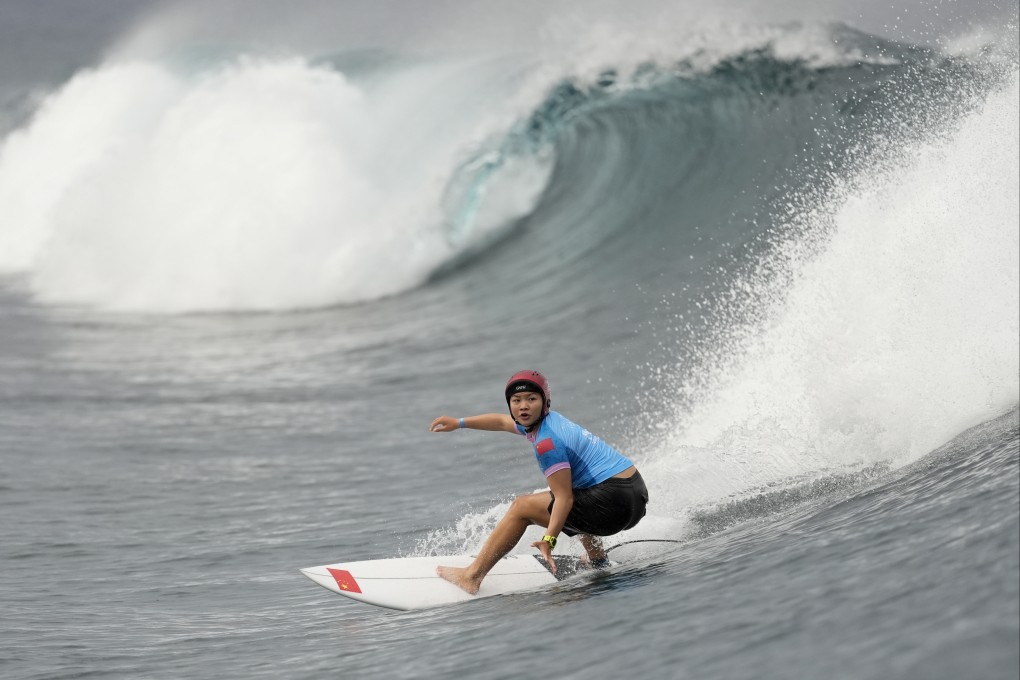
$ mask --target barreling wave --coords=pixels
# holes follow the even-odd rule
[[[918,68],[946,103],[969,67],[951,65],[929,52],[874,39],[841,26],[756,29],[734,36],[687,41],[668,62],[609,53],[596,70],[565,61],[561,73],[514,59],[444,60],[418,65],[377,57],[374,61],[241,58],[188,64],[114,63],[81,73],[43,102],[31,121],[8,137],[0,154],[0,272],[20,274],[40,301],[152,312],[296,308],[365,302],[411,290],[480,256],[522,223],[541,226],[538,247],[570,252],[575,261],[673,195],[707,204],[746,190],[747,168],[765,166],[758,183],[795,180],[796,167],[818,179],[818,162],[805,164],[789,152],[819,134],[832,135],[831,162],[865,136],[837,129],[873,103],[868,91],[884,78],[905,77]],[[875,131],[907,109],[883,100],[867,117]],[[854,110],[849,118],[831,109],[841,96]],[[707,195],[699,175],[721,179]],[[834,85],[849,75],[854,84],[838,94]],[[782,137],[795,141],[781,150],[772,143]],[[931,104],[918,110],[941,116]]]
[[[818,67],[759,51],[717,61],[710,69],[644,70],[652,79],[633,88],[611,76],[560,86],[570,104],[555,135],[556,167],[538,207],[520,224],[527,237],[504,246],[509,264],[527,259],[530,269],[547,275],[520,293],[525,298],[585,299],[633,280],[635,271],[658,301],[658,314],[640,329],[660,338],[661,351],[637,367],[644,417],[628,427],[629,441],[650,481],[655,510],[629,537],[689,537],[835,491],[848,490],[908,467],[963,431],[1004,414],[1013,420],[1020,397],[1020,234],[1018,196],[1018,79],[1015,55],[995,64],[918,52],[868,63]],[[465,517],[451,536],[437,531],[419,547],[425,550],[472,549],[492,513]],[[513,274],[491,259],[472,282],[504,288]]]

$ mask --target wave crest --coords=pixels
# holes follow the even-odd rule
[[[0,210],[7,226],[0,234],[0,271],[29,273],[33,293],[47,302],[93,305],[109,309],[167,312],[228,309],[275,309],[359,302],[394,294],[421,284],[436,268],[457,252],[445,235],[439,194],[475,132],[476,112],[469,104],[462,120],[421,104],[421,95],[432,87],[470,84],[449,68],[406,70],[391,82],[357,83],[332,68],[295,58],[271,60],[246,59],[190,76],[153,63],[117,64],[81,73],[43,104],[30,125],[8,138],[0,155]],[[488,210],[486,222],[495,228],[530,207],[541,186],[532,180],[526,190]]]

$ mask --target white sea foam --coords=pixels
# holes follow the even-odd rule
[[[267,60],[245,59],[195,75],[182,75],[154,63],[113,64],[82,73],[48,99],[29,126],[11,136],[0,151],[0,272],[27,272],[32,290],[44,301],[92,304],[103,308],[154,311],[291,308],[370,300],[419,286],[434,269],[456,253],[447,240],[439,200],[448,177],[485,136],[485,78],[491,74],[470,64],[410,68],[370,86],[356,85],[339,72],[294,58]],[[536,157],[534,166],[501,179],[501,193],[480,211],[479,229],[496,229],[530,208],[544,185],[547,161]]]

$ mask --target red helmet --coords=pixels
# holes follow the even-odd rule
[[[543,396],[543,409],[542,416],[545,417],[549,412],[551,404],[551,393],[547,379],[539,372],[532,370],[524,370],[516,373],[506,382],[505,395],[508,405],[513,394],[517,392],[537,392]]]

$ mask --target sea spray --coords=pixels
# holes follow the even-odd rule
[[[788,243],[749,285],[761,286],[757,300],[767,306],[756,324],[728,337],[732,342],[693,389],[703,400],[676,416],[680,424],[652,462],[650,475],[672,513],[809,474],[823,475],[887,461],[900,466],[919,458],[963,430],[1015,406],[1019,398],[1017,340],[1020,335],[1020,282],[1017,180],[1018,136],[1016,73],[1005,88],[991,94],[949,139],[939,138],[904,152],[897,173],[882,172],[871,183],[865,177],[850,195],[833,197],[834,209],[820,211],[816,227],[826,233],[822,244]]]

